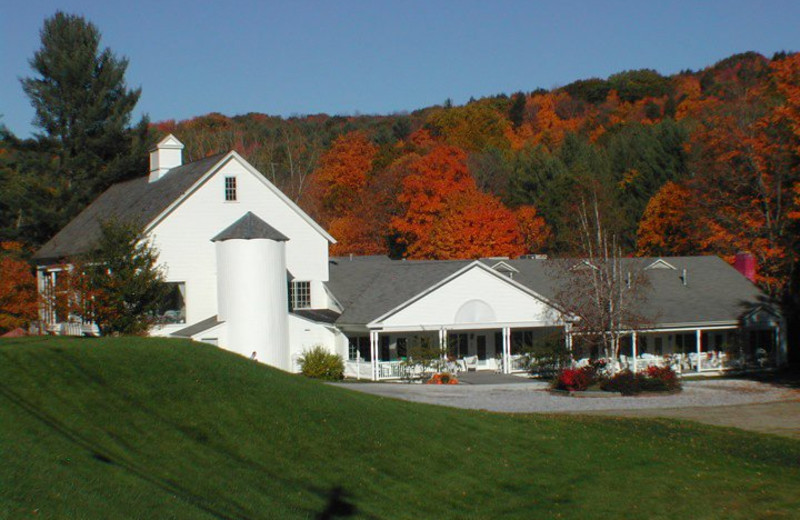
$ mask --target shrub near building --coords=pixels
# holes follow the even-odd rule
[[[318,345],[309,350],[303,352],[302,356],[298,360],[303,375],[312,378],[333,381],[343,379],[344,367],[344,363],[341,356],[331,353],[321,346]]]

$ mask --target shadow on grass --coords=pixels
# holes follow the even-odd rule
[[[727,379],[735,379],[753,381],[770,384],[787,388],[800,389],[800,366],[796,365],[782,368],[774,371],[765,371],[749,372],[734,374],[723,376]]]
[[[328,500],[325,509],[316,516],[316,520],[329,520],[338,518],[342,518],[354,516],[357,511],[356,505],[349,501],[347,494],[341,486],[335,486],[328,494]]]

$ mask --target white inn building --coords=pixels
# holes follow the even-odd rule
[[[554,302],[560,283],[549,267],[551,260],[536,258],[459,261],[398,261],[383,257],[329,258],[328,250],[333,238],[234,150],[182,165],[182,144],[170,134],[150,152],[150,175],[113,185],[36,253],[40,291],[57,289],[60,271],[69,268],[69,258],[89,251],[99,236],[101,222],[111,218],[138,223],[159,251],[159,259],[173,288],[171,303],[151,335],[189,338],[224,348],[288,371],[298,371],[297,358],[303,351],[319,344],[346,359],[347,375],[375,379],[397,378],[411,347],[423,343],[445,346],[450,357],[463,369],[516,371],[526,347],[542,338],[556,336],[572,347],[575,359],[589,358]],[[635,370],[668,356],[678,356],[683,369],[698,371],[782,365],[787,359],[783,319],[747,277],[717,257],[626,258],[631,268],[643,271],[650,282],[641,313],[652,317],[645,329],[631,330],[623,346],[623,364]],[[41,315],[48,331],[58,334],[92,334],[97,328],[44,308]]]

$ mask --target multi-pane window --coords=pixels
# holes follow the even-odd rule
[[[292,281],[290,287],[290,303],[292,309],[306,309],[311,308],[310,281]]]
[[[360,358],[361,361],[369,362],[372,360],[370,340],[368,336],[349,337],[349,359],[353,361]]]
[[[225,201],[228,202],[237,201],[237,192],[236,177],[225,177]]]

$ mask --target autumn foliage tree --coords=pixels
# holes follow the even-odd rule
[[[689,209],[692,202],[692,195],[689,189],[682,185],[674,182],[667,182],[650,200],[640,221],[638,230],[637,253],[642,256],[687,255],[692,253],[696,249],[694,223],[693,219],[689,214]]]
[[[518,207],[514,212],[520,237],[523,253],[539,253],[548,249],[552,239],[552,231],[547,223],[534,206],[527,205]]]
[[[321,158],[319,168],[312,174],[310,190],[315,196],[320,205],[318,215],[322,223],[327,224],[334,218],[349,214],[360,198],[365,187],[378,149],[363,132],[355,131],[341,136],[334,141],[331,147]]]
[[[330,252],[331,256],[362,255],[377,255],[386,254],[388,249],[386,228],[380,225],[379,221],[370,218],[365,214],[357,215],[353,213],[332,219],[327,231],[336,238],[337,243],[331,246]]]
[[[701,244],[704,248],[731,260],[737,251],[749,251],[756,255],[759,265],[758,282],[772,297],[779,297],[784,289],[789,265],[793,260],[794,238],[788,217],[791,186],[798,178],[798,140],[791,130],[793,122],[782,110],[764,102],[766,93],[751,92],[747,98],[726,105],[708,114],[692,137],[695,170],[699,173],[692,183],[702,209],[702,226]]]
[[[493,256],[517,257],[525,251],[523,242],[514,214],[495,197],[481,192],[476,188],[472,187],[466,190],[453,193],[445,199],[445,208],[431,226],[429,231],[412,244],[415,258],[450,259],[478,258]]]
[[[397,198],[402,207],[402,213],[393,219],[391,225],[399,237],[398,241],[406,247],[406,256],[416,258],[425,256],[427,249],[421,241],[429,235],[435,221],[439,219],[447,207],[447,200],[452,194],[463,192],[474,187],[474,180],[469,174],[466,162],[467,157],[464,151],[456,147],[440,145],[427,154],[407,164],[408,172],[402,180],[402,189]]]
[[[21,244],[16,242],[1,242],[0,247],[0,334],[19,327],[23,327],[37,318],[38,304],[36,280],[32,272],[31,266],[23,259],[23,248]]]

